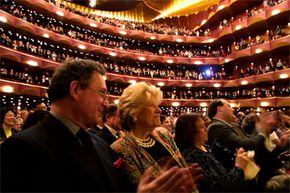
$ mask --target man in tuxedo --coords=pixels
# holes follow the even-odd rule
[[[100,137],[104,140],[110,145],[117,139],[122,136],[121,124],[120,122],[119,111],[116,104],[110,104],[103,110],[102,119],[104,123],[105,123],[103,129],[101,130],[97,133],[99,137]]]
[[[1,192],[121,192],[123,188],[117,183],[121,181],[114,166],[109,147],[102,139],[85,131],[92,125],[96,125],[96,120],[97,114],[101,112],[106,104],[107,94],[107,90],[104,78],[105,72],[104,68],[95,62],[90,60],[68,60],[57,69],[52,78],[48,91],[48,95],[51,102],[50,114],[41,122],[34,126],[7,139],[1,146]],[[182,188],[191,191],[195,181],[194,180],[200,176],[197,167],[179,168],[172,167],[165,170],[155,179],[152,178],[152,170],[146,171],[138,188],[138,193],[159,191],[160,192],[178,192]]]

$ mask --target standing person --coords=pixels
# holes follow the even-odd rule
[[[16,130],[12,127],[15,125],[16,121],[15,115],[16,115],[15,111],[13,109],[9,108],[5,108],[1,109],[1,126],[0,141],[2,141],[10,137],[16,133]]]
[[[7,139],[1,146],[1,191],[6,192],[107,192],[121,192],[122,190],[118,183],[121,179],[117,177],[117,172],[113,165],[109,147],[104,141],[97,136],[91,135],[85,131],[87,128],[97,123],[97,113],[102,111],[106,102],[107,90],[104,78],[105,71],[103,67],[95,62],[90,60],[70,60],[65,62],[56,70],[52,78],[48,91],[48,95],[51,102],[51,111],[44,120],[40,123]],[[152,169],[147,170],[143,176],[138,189],[138,193],[159,191],[160,192],[176,192],[178,185],[182,185],[188,183],[189,179],[188,170],[177,168],[171,168],[161,173],[156,180],[151,179]]]
[[[228,102],[224,100],[217,99],[213,101],[209,104],[208,111],[208,115],[211,121],[208,127],[208,143],[212,149],[214,155],[225,168],[229,170],[234,166],[234,162],[235,154],[236,149],[241,147],[247,150],[255,150],[255,160],[257,164],[262,168],[258,175],[257,185],[257,191],[261,191],[264,189],[266,181],[270,179],[274,174],[276,170],[282,166],[281,162],[278,160],[278,156],[281,152],[281,150],[277,148],[273,151],[267,149],[265,141],[269,140],[269,136],[273,131],[276,125],[276,121],[272,113],[268,112],[263,113],[260,117],[260,121],[256,123],[257,135],[252,136],[248,137],[243,134],[240,129],[235,129],[235,127],[232,127],[230,123],[233,122],[234,118],[233,110]]]
[[[120,117],[119,116],[119,111],[116,104],[109,104],[104,110],[102,115],[102,119],[104,123],[104,125],[103,129],[98,132],[98,136],[105,140],[109,145],[111,144],[119,138],[123,133],[121,129]]]
[[[137,186],[138,185],[145,170],[151,166],[153,166],[153,178],[157,177],[159,172],[162,170],[162,163],[169,159],[173,159],[173,164],[184,168],[188,167],[177,147],[171,135],[167,129],[161,127],[157,128],[160,124],[160,115],[161,111],[158,106],[162,100],[162,93],[158,87],[142,82],[132,85],[131,85],[125,89],[119,101],[119,106],[122,129],[126,131],[124,136],[113,143],[110,147],[121,157],[122,163],[121,169],[129,178],[131,191],[135,191]],[[194,172],[192,183],[190,185],[190,189],[185,190],[189,192],[196,188],[195,180],[200,179],[200,169],[196,164],[188,168]],[[186,187],[179,186],[181,189]]]
[[[208,143],[212,149],[214,155],[219,161],[227,170],[231,169],[234,165],[234,156],[236,149],[242,147],[247,150],[257,150],[264,147],[264,143],[267,134],[268,135],[271,133],[261,133],[253,137],[245,137],[241,130],[234,128],[231,124],[234,120],[235,117],[232,109],[229,103],[225,100],[220,99],[216,99],[209,104],[208,111],[208,116],[211,120],[208,127]]]

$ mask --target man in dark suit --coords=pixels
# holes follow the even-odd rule
[[[280,165],[276,159],[277,155],[276,153],[272,153],[266,149],[264,142],[266,139],[267,141],[269,136],[273,131],[275,122],[269,113],[261,114],[261,121],[256,124],[258,133],[257,135],[249,137],[245,136],[239,129],[232,126],[231,123],[234,122],[235,117],[232,109],[229,103],[225,100],[218,99],[213,101],[209,104],[208,111],[208,115],[211,120],[208,127],[208,143],[211,147],[214,155],[222,164],[227,170],[231,169],[234,165],[235,155],[236,149],[242,147],[246,150],[255,150],[255,161],[261,166],[262,170],[260,173],[264,173],[264,171],[272,171]],[[269,168],[263,167],[264,165],[268,165]],[[265,180],[263,179],[260,184],[264,183]]]
[[[99,137],[100,137],[104,140],[110,145],[111,144],[122,135],[121,126],[118,108],[117,109],[117,105],[113,104],[109,104],[103,111],[102,118],[103,122],[105,123],[103,129],[101,130],[97,133]]]
[[[109,147],[102,139],[97,136],[92,136],[85,130],[96,123],[97,112],[101,112],[106,104],[107,90],[104,78],[105,72],[104,68],[95,62],[90,60],[68,60],[56,70],[52,78],[48,91],[48,95],[51,102],[51,109],[50,113],[45,120],[32,127],[9,138],[1,146],[1,192],[119,192],[123,190],[118,184],[121,180],[118,176],[111,156]],[[180,191],[180,187],[184,189],[192,187],[194,180],[198,175],[195,167],[184,168],[173,168],[160,172],[160,174],[156,179],[152,179],[152,170],[146,171],[138,188],[138,193],[159,191],[160,192],[175,192]]]

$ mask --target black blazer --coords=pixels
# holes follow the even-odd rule
[[[221,164],[228,170],[234,167],[235,155],[236,149],[242,147],[246,150],[259,150],[264,148],[264,139],[262,136],[258,135],[251,137],[247,137],[239,133],[232,127],[218,120],[213,119],[209,124],[208,129],[208,143],[212,150],[214,155]]]
[[[104,126],[103,129],[97,132],[97,135],[103,139],[104,140],[110,145],[114,142],[115,142],[117,138],[112,134],[106,126]]]
[[[113,166],[109,147],[105,142],[96,136],[92,140],[100,160],[97,160],[85,151],[77,139],[61,122],[51,115],[48,115],[44,121],[29,129],[19,133],[7,139],[1,146],[1,191],[28,192],[36,191],[41,192],[45,191],[50,192],[119,192],[118,178],[117,173]]]

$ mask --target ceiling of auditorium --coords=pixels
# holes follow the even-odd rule
[[[149,21],[160,18],[169,17],[189,15],[195,13],[205,10],[211,6],[211,5],[215,4],[220,0],[92,0],[95,2],[94,9],[109,12],[115,12],[113,13],[119,12],[118,15],[125,15],[130,16],[137,15],[139,16],[135,18],[143,18],[142,21]],[[90,3],[91,0],[65,0],[68,2],[91,8]]]

